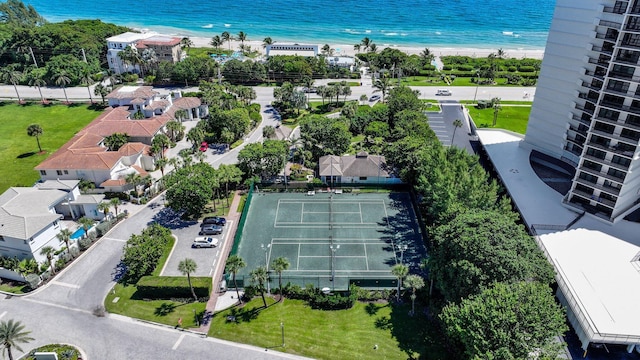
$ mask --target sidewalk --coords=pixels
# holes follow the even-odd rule
[[[221,256],[212,278],[213,284],[213,291],[206,306],[206,311],[212,314],[219,311],[235,305],[238,301],[235,291],[228,290],[224,293],[220,293],[218,287],[224,271],[226,260],[233,246],[241,215],[237,210],[240,203],[241,197],[240,191],[236,191],[230,207],[229,213],[226,218],[230,227],[228,237],[232,241],[226,241],[222,250]],[[210,326],[210,321],[207,324],[193,330],[204,333],[208,333]]]

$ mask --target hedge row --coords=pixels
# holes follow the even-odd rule
[[[185,297],[186,298],[192,297],[191,291],[186,277],[144,276],[136,284],[137,290],[136,295],[143,298],[154,299],[165,299]],[[211,277],[191,277],[191,282],[197,297],[209,297],[211,293],[212,285]]]

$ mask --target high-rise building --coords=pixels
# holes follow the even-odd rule
[[[640,0],[623,1],[609,0],[558,0],[550,30],[525,140],[522,144],[562,160],[574,166],[576,171],[569,191],[562,201],[566,205],[594,215],[609,222],[620,220],[640,203],[640,170],[640,150]]]

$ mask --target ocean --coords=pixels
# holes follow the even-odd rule
[[[544,49],[556,0],[520,1],[490,0],[333,0],[219,0],[215,1],[197,0],[59,0],[25,0],[49,21],[56,22],[71,19],[95,19],[139,29],[147,29],[173,35],[211,37],[227,31],[234,35],[241,31],[246,32],[248,40],[262,41],[267,36],[278,42],[290,41],[316,43],[355,44],[367,36],[380,47],[395,45],[423,47]]]

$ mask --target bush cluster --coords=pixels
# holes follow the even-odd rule
[[[149,276],[143,276],[136,284],[137,290],[135,295],[142,298],[155,299],[186,298],[193,298],[188,283],[185,277]],[[194,291],[199,298],[207,298],[211,292],[212,283],[211,278],[203,277],[191,277],[191,281]]]

